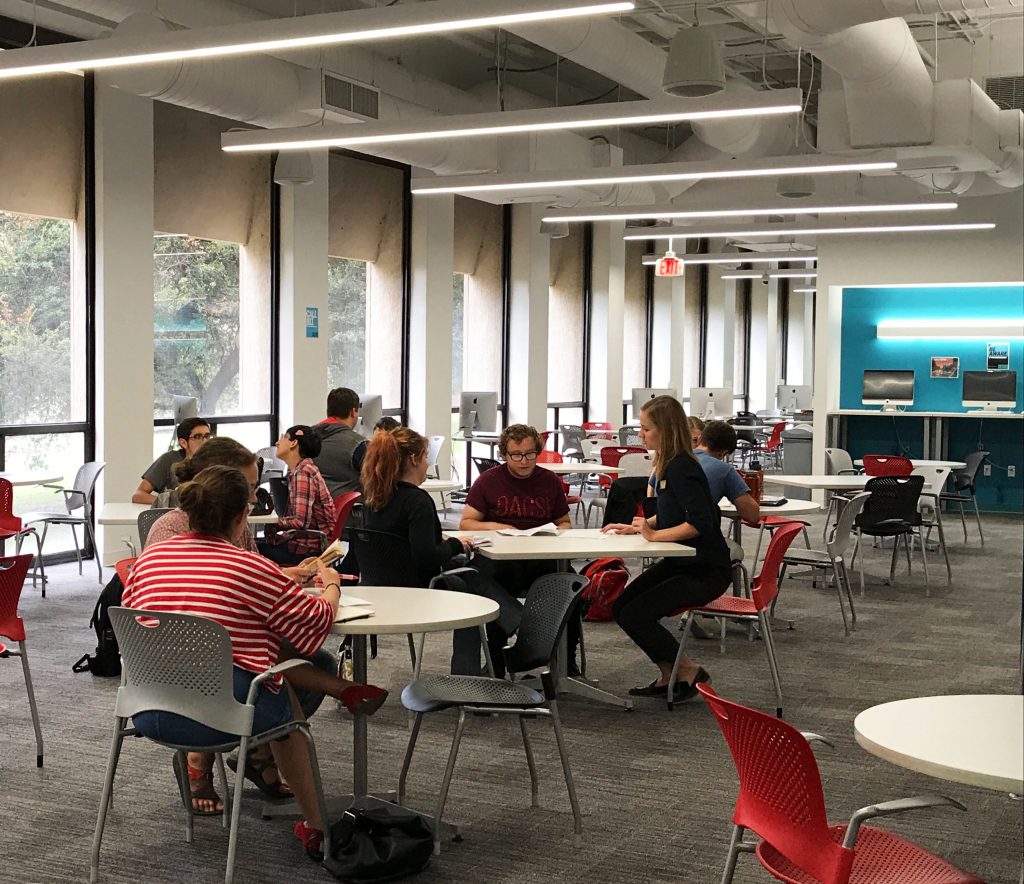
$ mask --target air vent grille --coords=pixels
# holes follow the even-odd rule
[[[364,119],[378,120],[379,116],[379,94],[377,90],[326,71],[323,74],[323,100],[325,109],[349,116],[354,116]]]
[[[985,84],[985,91],[1001,109],[1011,109],[1024,110],[1024,75],[1011,76],[988,78]]]

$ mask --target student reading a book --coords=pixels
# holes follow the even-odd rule
[[[710,490],[707,476],[693,452],[690,430],[682,405],[673,397],[659,396],[649,401],[640,413],[640,434],[646,448],[655,450],[656,514],[649,518],[638,516],[629,524],[607,524],[602,530],[607,533],[640,534],[648,541],[682,543],[695,549],[694,557],[665,557],[630,582],[612,607],[614,619],[658,668],[659,676],[648,685],[629,690],[633,696],[665,696],[679,646],[675,638],[659,621],[681,607],[706,604],[724,593],[731,580],[729,551],[720,529],[720,512]],[[708,673],[687,655],[683,657],[678,668],[675,700],[683,700],[696,695],[696,684],[711,682]]]
[[[253,676],[279,663],[281,639],[288,639],[299,654],[311,654],[323,646],[337,613],[341,591],[338,573],[321,565],[318,573],[319,593],[311,596],[268,560],[234,545],[248,517],[252,485],[240,470],[217,465],[202,471],[180,489],[180,505],[189,518],[189,532],[146,547],[130,573],[122,604],[130,608],[201,615],[222,624],[230,636],[234,667],[234,696],[244,702]],[[317,844],[325,823],[319,816],[305,741],[299,733],[269,744],[275,761],[290,785],[304,818],[295,825],[295,834],[306,846]],[[312,683],[326,687],[322,674],[309,667],[297,667],[285,678],[269,679],[257,693],[254,732],[261,732],[304,715],[295,688],[308,689]],[[152,711],[135,715],[132,723],[144,735],[174,743],[213,745],[230,741],[229,736],[172,713]],[[373,714],[387,698],[387,691],[372,685],[355,684],[336,677],[326,692],[336,697],[354,714]]]

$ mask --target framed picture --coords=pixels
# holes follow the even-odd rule
[[[959,357],[951,357],[933,356],[931,359],[931,370],[930,374],[932,378],[939,378],[954,379],[959,377]]]
[[[987,343],[987,370],[991,371],[1000,370],[1006,370],[1009,366],[1009,350],[1010,346],[1008,342]]]

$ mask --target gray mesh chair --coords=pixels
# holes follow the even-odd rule
[[[140,551],[145,549],[150,531],[152,527],[162,516],[171,511],[171,508],[151,508],[151,509],[140,512],[137,518],[137,524],[140,542]]]
[[[440,852],[440,827],[449,788],[466,722],[466,712],[510,714],[518,717],[531,781],[531,804],[538,807],[538,780],[526,723],[527,718],[548,717],[552,723],[573,814],[576,846],[582,843],[582,822],[558,713],[555,681],[550,671],[551,662],[569,619],[577,615],[581,590],[588,582],[586,578],[572,573],[556,573],[539,577],[530,588],[515,644],[505,649],[506,666],[511,678],[544,666],[541,677],[543,693],[511,680],[457,675],[436,675],[418,679],[407,685],[402,694],[403,705],[416,714],[399,779],[398,802],[404,804],[407,777],[424,714],[455,708],[459,716],[434,814],[435,855]]]
[[[990,456],[990,451],[971,451],[965,458],[965,467],[955,471],[952,475],[954,485],[952,492],[944,492],[940,494],[940,502],[958,506],[964,534],[964,542],[967,543],[967,531],[964,513],[964,503],[970,501],[973,505],[981,543],[984,546],[984,539],[976,495],[975,482],[977,473],[986,459]]]
[[[261,484],[267,484],[270,479],[285,477],[287,470],[287,465],[276,456],[276,448],[273,446],[262,448],[256,452],[257,457],[263,459],[263,466],[260,478]]]
[[[225,882],[232,884],[244,777],[236,776],[231,802],[220,754],[237,746],[240,758],[245,758],[249,750],[297,731],[306,739],[321,818],[327,819],[320,775],[313,739],[307,721],[294,721],[257,735],[252,732],[255,696],[260,685],[270,677],[300,665],[310,665],[306,660],[287,660],[254,677],[244,704],[234,699],[231,640],[223,625],[199,616],[112,607],[108,611],[122,657],[122,681],[115,704],[115,726],[98,813],[91,858],[90,883],[98,881],[100,848],[107,815],[111,807],[113,784],[124,738],[139,735],[127,720],[140,712],[156,710],[177,713],[207,726],[236,736],[229,742],[213,746],[182,745],[153,741],[174,750],[181,798],[186,812],[186,842],[192,842],[193,828],[192,806],[186,770],[186,752],[198,751],[218,753],[218,766],[225,794],[225,823],[230,805],[231,818]],[[330,854],[329,827],[324,832],[324,855]],[[145,617],[146,626],[139,622],[138,617]]]
[[[87,462],[78,470],[72,489],[66,489],[61,486],[45,485],[63,493],[66,512],[34,512],[21,517],[26,525],[39,522],[43,523],[43,530],[39,545],[45,546],[45,539],[49,525],[70,525],[78,563],[79,574],[82,575],[82,563],[81,550],[75,529],[77,525],[82,525],[95,554],[100,584],[103,580],[101,556],[96,546],[92,523],[92,498],[96,482],[106,464],[99,462]]]
[[[856,468],[848,451],[838,448],[825,448],[827,475],[859,475],[861,471]],[[861,492],[828,492],[828,505],[822,535],[824,539],[828,534],[833,518],[837,518],[837,513],[847,501]]]
[[[623,426],[618,430],[619,442],[621,446],[637,447],[643,445],[639,432],[637,427]]]
[[[561,454],[566,458],[575,458],[583,460],[587,459],[589,448],[586,432],[581,425],[562,424],[559,428],[559,432],[562,441]]]
[[[854,540],[854,523],[871,494],[867,492],[861,492],[847,502],[840,514],[831,538],[826,541],[826,550],[807,549],[803,550],[790,548],[784,556],[780,580],[784,577],[788,565],[809,566],[815,573],[819,570],[832,573],[830,579],[835,581],[844,627],[844,634],[849,635],[851,628],[856,630],[856,617],[845,556]],[[848,621],[843,599],[844,591],[850,610],[850,621]]]

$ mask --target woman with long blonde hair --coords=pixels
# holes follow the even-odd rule
[[[646,448],[656,451],[654,472],[656,513],[649,517],[638,516],[629,524],[612,524],[604,527],[605,533],[640,534],[648,541],[681,543],[694,549],[694,556],[664,558],[632,580],[613,605],[613,618],[659,669],[659,677],[647,685],[629,690],[633,696],[665,697],[679,647],[673,635],[659,621],[679,608],[706,604],[723,594],[731,581],[729,550],[720,530],[720,512],[710,493],[706,474],[694,455],[688,419],[681,404],[673,397],[659,396],[649,401],[640,413],[640,434]],[[678,668],[674,699],[678,702],[696,695],[696,684],[711,682],[708,673],[687,655],[683,657]]]

